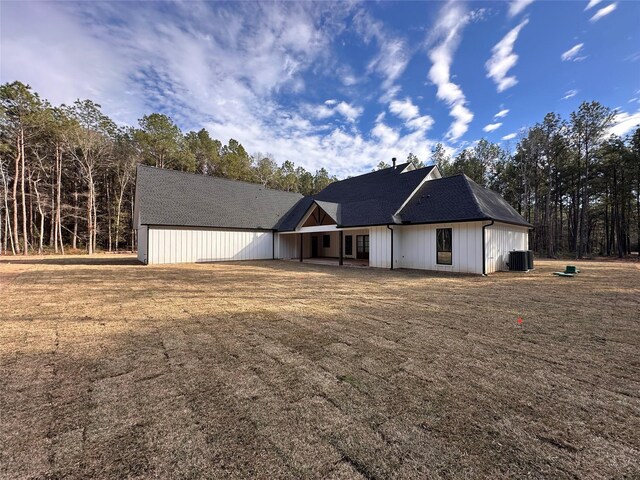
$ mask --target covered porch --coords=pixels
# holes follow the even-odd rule
[[[300,221],[293,232],[283,232],[279,234],[280,242],[280,258],[296,259],[301,262],[305,261],[330,265],[369,266],[369,228],[339,228],[340,205],[328,202],[314,201]]]
[[[369,228],[338,228],[339,205],[326,202],[315,201],[310,207],[293,232],[283,232],[279,234],[280,244],[280,258],[287,259],[296,259],[301,262],[306,261],[317,263],[327,264],[368,266],[369,260]]]
[[[303,227],[295,232],[279,234],[280,242],[280,258],[312,263],[332,265],[369,266],[369,229],[338,229],[334,226],[333,228]]]

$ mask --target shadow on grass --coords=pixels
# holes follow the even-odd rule
[[[0,258],[0,265],[6,264],[23,265],[58,265],[63,266],[67,265],[108,266],[122,266],[143,265],[135,257],[129,256],[86,256],[60,257],[50,258],[36,257],[38,258],[20,257],[8,257]]]

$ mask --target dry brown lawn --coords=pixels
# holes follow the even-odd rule
[[[311,265],[276,261],[168,266],[140,266],[133,258],[105,256],[0,260],[0,477],[5,478],[491,478],[640,478],[640,269],[638,263],[578,262],[583,273],[573,279],[552,277],[567,262],[538,261],[534,273],[499,273],[488,278]]]

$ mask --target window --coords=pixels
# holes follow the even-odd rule
[[[437,264],[448,265],[452,265],[452,228],[440,228],[436,229],[437,249]]]
[[[323,248],[330,248],[330,235],[323,235]]]
[[[353,236],[351,235],[347,235],[349,236],[345,236],[345,255],[349,256],[353,255]]]

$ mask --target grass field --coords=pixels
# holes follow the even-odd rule
[[[538,260],[535,272],[498,274],[488,277],[452,276],[417,272],[335,267],[272,261],[168,266],[139,266],[131,256],[0,259],[0,478],[457,478],[461,477],[520,478],[640,478],[640,263],[579,262],[582,273],[573,279],[550,276],[565,263]]]

